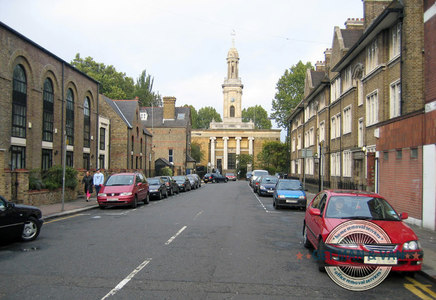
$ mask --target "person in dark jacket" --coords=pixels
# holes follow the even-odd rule
[[[86,196],[86,201],[88,202],[93,191],[93,176],[91,176],[89,171],[87,171],[84,177],[83,176],[82,182],[84,185],[84,189]]]

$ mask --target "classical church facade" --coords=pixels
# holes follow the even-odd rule
[[[191,137],[192,142],[200,145],[203,156],[199,165],[207,166],[209,171],[218,170],[222,173],[229,172],[234,172],[237,168],[237,155],[244,154],[252,155],[254,159],[254,167],[256,167],[257,155],[262,149],[263,143],[267,141],[279,141],[281,129],[275,129],[268,130],[260,129],[255,129],[254,122],[242,122],[242,95],[243,85],[239,73],[239,55],[234,43],[227,56],[227,76],[222,84],[223,92],[223,122],[211,122],[208,130],[192,130]]]

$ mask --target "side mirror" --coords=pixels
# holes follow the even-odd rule
[[[400,214],[400,218],[403,220],[408,219],[408,213],[404,212]]]
[[[319,209],[315,208],[309,208],[309,214],[315,216],[321,216],[321,213]]]
[[[11,202],[7,202],[6,208],[9,209],[16,207],[15,206],[15,204]]]

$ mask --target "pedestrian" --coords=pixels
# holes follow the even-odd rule
[[[91,176],[89,171],[86,171],[86,173],[82,180],[82,182],[84,185],[84,189],[86,196],[86,201],[88,202],[90,199],[90,195],[92,194],[93,190],[93,177]]]
[[[97,169],[97,170],[93,177],[93,182],[96,192],[97,197],[98,195],[98,194],[104,182],[104,176],[101,172],[100,169]]]

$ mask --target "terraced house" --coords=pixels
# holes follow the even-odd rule
[[[291,175],[323,187],[360,189],[378,192],[389,199],[398,210],[409,212],[409,222],[423,225],[423,162],[422,158],[424,141],[423,129],[431,125],[424,123],[424,43],[423,2],[418,0],[392,1],[363,0],[364,19],[347,19],[344,29],[334,28],[332,48],[325,51],[325,61],[319,64],[315,70],[308,71],[304,99],[290,114],[289,121],[291,148]],[[427,200],[433,204],[433,211],[429,213],[434,230],[434,196]]]

